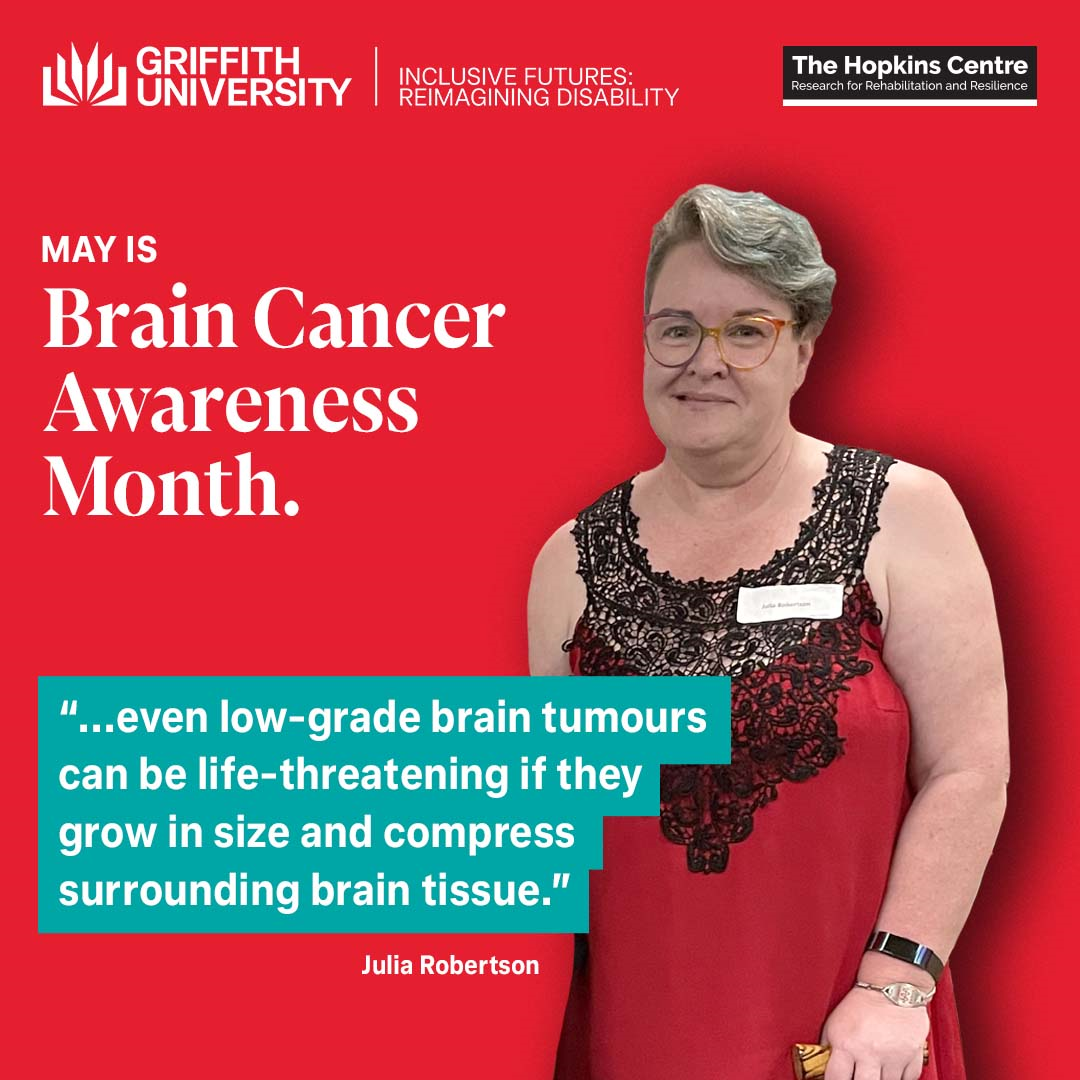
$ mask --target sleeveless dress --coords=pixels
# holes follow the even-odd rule
[[[631,479],[606,493],[578,516],[574,531],[588,603],[566,648],[574,675],[717,674],[732,678],[732,764],[661,766],[659,817],[610,818],[605,822],[602,869],[590,875],[590,927],[585,950],[579,947],[556,1065],[556,1080],[792,1080],[791,1046],[818,1041],[824,1020],[851,988],[884,895],[894,843],[911,798],[906,779],[910,720],[904,696],[882,663],[881,619],[863,570],[892,459],[874,452],[836,445],[795,543],[757,570],[740,570],[727,580],[684,582],[650,567],[630,505]],[[739,588],[802,583],[843,583],[841,617],[830,620],[789,619],[751,624],[735,620]],[[950,972],[946,968],[930,1007],[930,1059],[922,1080],[965,1080]]]

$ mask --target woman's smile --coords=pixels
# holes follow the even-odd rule
[[[681,391],[671,395],[682,405],[691,409],[697,410],[713,408],[724,405],[735,405],[734,400],[729,397],[702,391]]]

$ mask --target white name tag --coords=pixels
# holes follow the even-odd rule
[[[740,588],[737,606],[737,621],[741,623],[758,623],[792,618],[825,619],[838,618],[842,612],[844,587],[842,583],[767,586],[756,588]]]

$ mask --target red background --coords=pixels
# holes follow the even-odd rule
[[[22,11],[4,63],[8,197],[4,431],[8,519],[5,954],[11,1028],[0,1055],[14,1076],[358,1075],[548,1077],[570,964],[569,937],[431,940],[304,936],[38,936],[35,911],[35,678],[40,674],[521,674],[525,669],[524,599],[533,556],[548,533],[606,488],[659,458],[640,404],[640,295],[649,228],[679,192],[699,181],[762,190],[810,217],[839,276],[835,310],[795,407],[797,425],[819,437],[877,448],[943,473],[966,507],[995,581],[1011,686],[1014,768],[1007,823],[953,963],[972,1080],[1062,1074],[1073,1053],[1069,982],[1079,959],[1066,902],[1076,900],[1077,732],[1070,690],[1074,371],[1071,288],[1074,195],[1063,168],[1072,57],[1063,31],[1028,5],[965,11],[922,3],[869,15],[863,6],[662,7],[631,18],[623,5],[551,4],[511,17],[506,5],[258,5],[245,12],[201,0],[173,9],[59,3]],[[45,435],[42,431],[68,369],[87,386],[417,386],[421,424],[412,434]],[[342,109],[42,109],[40,69],[73,40],[84,56],[96,41],[130,67],[141,44],[299,44],[305,75],[354,76]],[[780,108],[781,46],[809,44],[1033,44],[1039,46],[1040,104],[1034,108]],[[302,507],[296,519],[47,518],[47,452],[87,464],[95,453],[154,474],[248,451]],[[318,302],[506,303],[492,350],[274,351],[258,343],[248,320],[256,296],[286,283]],[[395,107],[395,68],[404,64],[624,64],[638,86],[681,87],[675,110],[409,111]],[[95,302],[169,302],[168,285],[186,281],[189,302],[227,300],[237,312],[237,351],[46,350],[46,285],[84,287]],[[359,979],[364,953],[413,952],[541,957],[542,979]],[[155,265],[42,266],[43,235],[151,233],[159,239]],[[372,45],[380,45],[381,106],[371,105]]]

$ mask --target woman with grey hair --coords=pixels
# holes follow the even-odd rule
[[[575,969],[557,1068],[558,1080],[790,1080],[794,1044],[818,1042],[829,1050],[798,1050],[794,1074],[840,1080],[964,1080],[948,958],[973,901],[1003,814],[1008,763],[1003,666],[990,583],[964,514],[945,482],[932,473],[872,451],[825,443],[793,428],[789,411],[829,314],[835,278],[806,219],[763,196],[700,185],[680,197],[655,228],[647,266],[644,327],[644,401],[651,424],[666,451],[659,465],[612,488],[551,537],[536,560],[529,602],[530,661],[533,674],[626,675],[730,675],[732,682],[732,763],[661,767],[659,818],[612,818],[605,823],[603,869],[591,874],[588,955]]]

